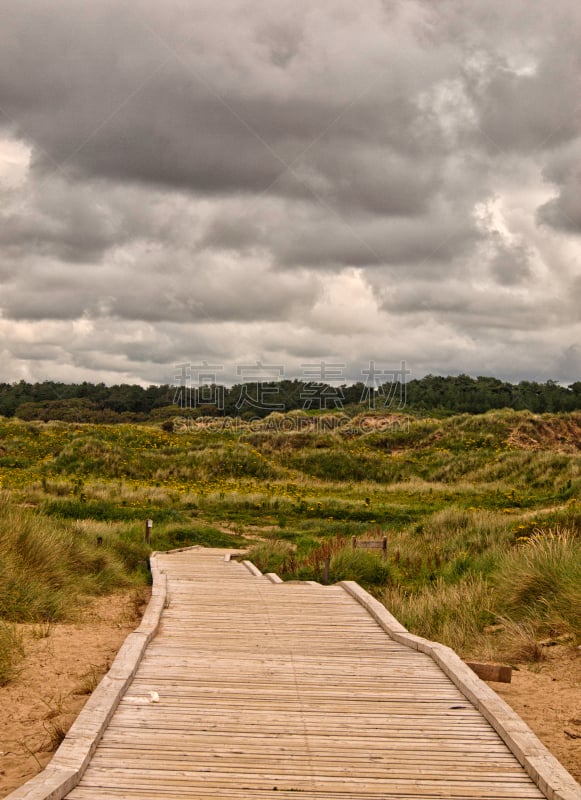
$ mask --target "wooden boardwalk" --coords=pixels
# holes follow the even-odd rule
[[[133,681],[114,714],[78,786],[67,795],[70,800],[193,799],[362,800],[366,798],[456,798],[492,800],[545,797],[495,731],[429,656],[394,641],[344,588],[295,583],[272,583],[266,576],[253,576],[243,563],[224,561],[224,551],[200,549],[156,556],[167,577],[169,598],[158,634],[149,645]],[[160,701],[152,702],[150,692],[157,692]]]

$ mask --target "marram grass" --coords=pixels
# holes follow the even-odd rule
[[[96,537],[88,537],[77,524],[54,519],[9,502],[7,496],[3,494],[0,505],[0,620],[12,622],[28,622],[66,619],[75,615],[83,596],[102,593],[131,583],[132,579],[122,559],[113,548],[97,544]]]
[[[18,666],[21,659],[24,654],[23,639],[17,628],[14,624],[7,623],[0,620],[0,686],[4,686],[15,677],[18,671]]]
[[[581,535],[577,529],[555,527],[544,530],[539,529],[529,538],[525,539],[503,557],[494,578],[496,589],[497,607],[508,617],[517,621],[525,621],[549,632],[572,635],[577,641],[581,641]]]

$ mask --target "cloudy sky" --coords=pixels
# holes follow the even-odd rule
[[[581,381],[581,9],[576,0],[282,0],[3,0],[0,16],[0,379],[169,383],[179,362],[223,364],[222,379],[236,379],[236,367],[260,362],[284,367],[286,377],[301,377],[314,362],[340,363],[345,381],[358,380],[371,359],[387,370],[405,360],[413,375],[467,373],[513,379]]]

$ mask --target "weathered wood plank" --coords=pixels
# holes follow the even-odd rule
[[[512,667],[505,665],[471,662],[465,662],[481,679],[486,681],[510,683],[512,676]]]
[[[529,740],[528,729],[507,717],[505,706],[451,650],[411,635],[379,603],[353,583],[330,587],[303,583],[283,583],[273,574],[263,575],[249,562],[229,560],[229,550],[193,548],[156,556],[151,563],[155,581],[151,611],[125,645],[114,675],[120,701],[98,741],[91,744],[89,765],[81,779],[69,776],[69,800],[160,800],[272,800],[378,800],[392,796],[404,800],[421,799],[488,800],[580,800],[576,787],[562,779],[559,767]],[[61,774],[86,746],[79,728],[77,738],[61,752]],[[130,659],[144,641],[149,642],[137,666]],[[529,759],[535,755],[526,772],[519,761]],[[48,800],[33,794],[28,800]]]

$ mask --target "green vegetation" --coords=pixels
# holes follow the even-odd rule
[[[24,654],[24,648],[22,638],[15,625],[12,625],[0,620],[0,687],[8,683],[18,673],[18,665],[20,660]]]
[[[525,545],[507,552],[500,561],[498,571],[494,577],[498,598],[498,606],[506,616],[519,622],[523,620],[535,626],[541,624],[551,631],[569,631],[577,640],[581,640],[581,537],[577,529],[557,529],[542,530],[532,535]]]
[[[129,585],[137,577],[128,566],[130,552],[123,553],[123,539],[109,535],[105,529],[98,528],[101,545],[97,543],[97,537],[91,534],[91,527],[78,523],[64,523],[32,510],[14,505],[5,495],[0,497],[0,619],[11,622],[30,622],[60,620],[73,617],[83,596],[105,593],[116,587]],[[138,564],[130,564],[136,569]]]
[[[312,580],[333,583],[343,580],[353,580],[367,586],[384,585],[389,579],[389,566],[374,553],[363,549],[354,549],[341,537],[337,536],[325,540],[320,544],[301,553],[285,541],[274,541],[257,545],[248,551],[248,557],[263,572],[274,572],[286,580]]]
[[[442,642],[460,652],[464,652],[474,647],[481,648],[482,633],[486,626],[495,621],[495,615],[490,611],[494,602],[489,584],[483,577],[477,574],[471,574],[458,582],[448,583],[441,577],[412,593],[404,591],[399,586],[387,587],[382,599],[392,614],[410,630],[416,634],[429,639]]]
[[[466,654],[534,654],[537,640],[549,636],[581,641],[578,615],[581,566],[581,505],[581,414],[538,415],[504,409],[481,415],[461,414],[440,419],[364,412],[356,414],[292,412],[249,421],[204,416],[155,425],[46,422],[0,418],[0,485],[4,490],[0,524],[0,660],[14,623],[26,620],[40,623],[73,615],[85,596],[147,580],[144,521],[153,519],[151,547],[160,550],[192,545],[247,548],[260,568],[294,580],[355,579],[381,599],[410,630],[448,643]],[[388,536],[388,558],[351,546],[351,537],[375,537]]]
[[[0,383],[0,415],[28,420],[61,420],[69,422],[116,423],[166,420],[180,411],[173,403],[183,400],[176,388],[168,385],[143,387],[137,385],[69,384],[48,381],[32,384],[22,381],[12,384]],[[508,408],[539,413],[581,411],[581,381],[565,387],[551,380],[543,383],[528,381],[512,384],[492,377],[448,376],[428,376],[406,382],[405,389],[399,384],[385,384],[377,398],[377,407],[386,402],[392,408],[405,398],[406,408],[414,413],[426,413],[443,417],[459,413],[480,414],[490,410]],[[290,412],[304,407],[304,398],[313,395],[313,384],[298,380],[284,380],[274,383],[239,385],[230,387],[196,386],[194,380],[191,388],[192,406],[187,412],[192,418],[203,415],[241,417],[245,419],[264,418],[270,410],[259,403],[252,404],[240,400],[245,397],[268,397],[275,406]],[[317,383],[317,397],[327,397],[323,407],[348,409],[352,414],[369,408],[369,390],[362,382],[336,388]],[[220,409],[216,404],[204,403],[202,398],[215,398],[221,396]]]

